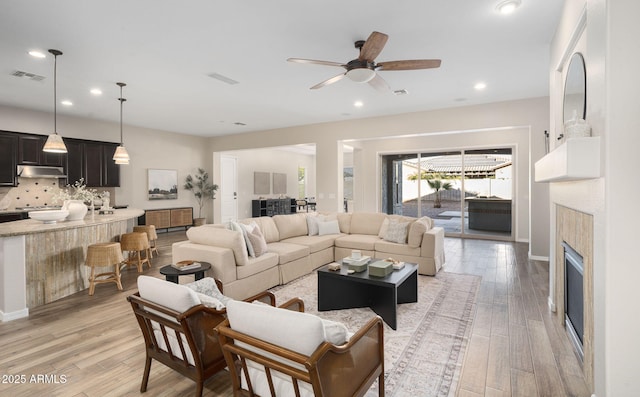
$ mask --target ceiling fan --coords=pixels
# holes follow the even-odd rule
[[[366,41],[360,40],[355,42],[355,46],[360,52],[359,57],[346,63],[296,58],[290,58],[286,61],[298,63],[313,64],[342,67],[347,71],[313,86],[309,89],[318,89],[336,82],[346,77],[356,82],[363,83],[367,82],[375,88],[381,91],[388,91],[390,88],[387,82],[377,74],[377,71],[411,70],[437,68],[441,65],[441,59],[401,60],[376,63],[375,59],[380,53],[384,47],[388,39],[388,35],[375,31],[373,31]]]

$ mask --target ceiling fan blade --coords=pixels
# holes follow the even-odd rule
[[[316,60],[297,58],[288,58],[287,61],[296,63],[324,65],[329,66],[345,67],[347,66],[343,64],[338,62],[326,61]]]
[[[376,75],[372,80],[371,79],[368,83],[377,90],[383,92],[388,92],[390,89],[390,87],[386,81],[381,77],[377,74]]]
[[[340,80],[346,76],[346,73],[343,73],[328,79],[311,87],[310,89],[318,89],[324,87],[324,86],[332,84]]]
[[[371,34],[362,47],[360,51],[359,60],[365,60],[371,62],[378,56],[384,47],[388,39],[388,35],[375,31],[371,33]]]
[[[441,63],[441,59],[431,59],[427,60],[401,60],[397,61],[381,62],[376,65],[377,69],[386,71],[391,70],[410,70],[423,69],[436,68],[440,67]]]

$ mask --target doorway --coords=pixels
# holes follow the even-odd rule
[[[221,205],[221,222],[224,223],[237,221],[238,217],[237,184],[237,158],[231,156],[221,155],[220,159],[221,169],[221,187],[220,191]]]

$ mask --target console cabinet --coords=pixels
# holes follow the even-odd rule
[[[185,207],[183,208],[155,209],[151,210],[146,210],[144,215],[138,219],[138,224],[153,225],[158,229],[166,229],[176,227],[187,227],[193,225],[193,208],[189,207]]]
[[[280,214],[287,214],[296,213],[297,207],[296,199],[288,198],[284,199],[272,199],[252,200],[252,217],[272,216]]]

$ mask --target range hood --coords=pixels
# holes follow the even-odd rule
[[[63,167],[42,166],[26,165],[17,165],[17,173],[18,177],[27,178],[66,178]]]

